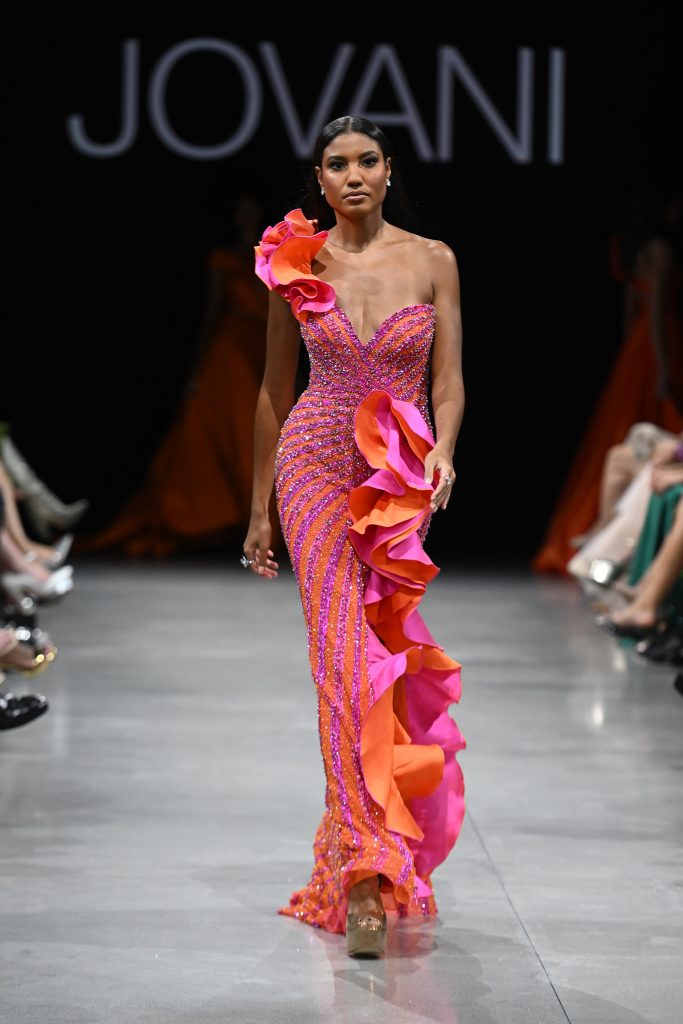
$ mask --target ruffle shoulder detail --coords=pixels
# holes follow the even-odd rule
[[[265,230],[259,243],[255,247],[255,273],[265,283],[269,290],[275,290],[289,302],[294,316],[302,323],[306,322],[311,313],[329,310],[335,304],[336,294],[332,285],[323,281],[311,272],[312,260],[324,243],[328,235],[327,230],[315,231],[313,222],[306,217],[300,207],[288,212],[281,221]]]

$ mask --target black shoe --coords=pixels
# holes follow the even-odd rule
[[[659,624],[651,626],[625,625],[616,623],[608,614],[596,616],[595,621],[596,625],[604,631],[616,637],[628,637],[634,639],[641,640],[657,632]]]
[[[0,730],[9,729],[24,725],[38,717],[48,710],[49,704],[44,696],[37,694],[27,694],[20,696],[8,693],[0,697]]]
[[[677,666],[683,665],[683,624],[677,621],[669,622],[665,629],[639,642],[635,649],[637,653],[651,661],[662,664]]]

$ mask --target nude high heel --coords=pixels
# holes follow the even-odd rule
[[[46,568],[51,569],[57,569],[65,563],[73,543],[74,537],[73,533],[67,533],[56,542],[51,545],[56,553],[52,558],[43,563]]]
[[[37,562],[49,570],[53,570],[62,566],[65,562],[73,543],[74,537],[73,533],[67,533],[58,541],[50,545],[55,553],[47,558],[39,559],[35,551],[24,552],[23,557],[28,562]]]
[[[23,606],[24,597],[36,597],[45,601],[57,599],[73,589],[73,566],[64,566],[50,574],[47,580],[41,581],[26,573],[17,573],[5,572],[0,577],[0,585],[17,605]]]
[[[386,912],[381,905],[381,898],[379,891],[362,882],[353,887],[360,896],[376,895],[379,902],[377,910],[366,911],[359,913],[349,910],[346,918],[347,955],[357,957],[379,957],[384,955],[386,946],[387,924]]]

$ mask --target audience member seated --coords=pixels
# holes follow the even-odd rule
[[[608,455],[603,472],[601,515],[597,528],[592,528],[583,540],[583,545],[568,563],[568,571],[583,584],[588,580],[607,585],[622,576],[631,559],[646,518],[650,497],[653,489],[661,490],[667,474],[662,475],[659,470],[672,465],[675,469],[680,464],[677,453],[683,451],[683,436],[670,435],[649,424],[638,424],[631,432],[625,443],[612,449]],[[659,486],[653,487],[653,471]]]

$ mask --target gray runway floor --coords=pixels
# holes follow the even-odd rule
[[[302,612],[291,568],[270,582],[226,565],[84,565],[76,566],[76,590],[41,616],[61,649],[56,663],[33,682],[9,676],[4,689],[43,691],[51,701],[50,712],[27,726],[0,734],[0,1018],[4,1024],[324,1024],[535,1024],[677,1024],[681,1021],[683,938],[681,855],[683,700],[672,687],[675,670],[650,667],[597,629],[585,600],[570,581],[521,572],[479,573],[444,567],[419,607],[435,639],[464,666],[462,701],[450,709],[469,743],[459,757],[465,775],[467,812],[455,849],[433,877],[441,917],[435,922],[392,922],[384,961],[354,961],[345,955],[344,940],[275,913],[310,875],[314,832],[323,810],[324,781]]]

